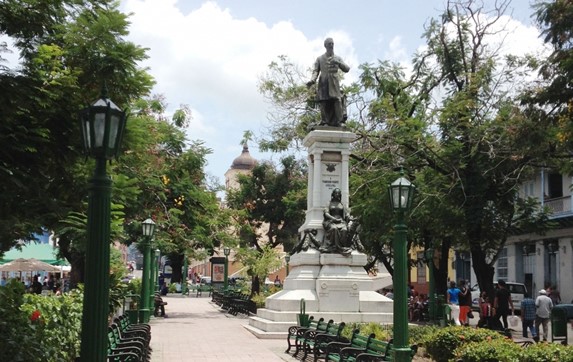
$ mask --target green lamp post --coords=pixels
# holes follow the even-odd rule
[[[141,247],[143,255],[143,263],[142,280],[140,300],[141,300],[141,307],[139,311],[139,323],[148,323],[150,316],[150,294],[151,290],[150,285],[151,240],[153,236],[155,228],[155,222],[149,218],[142,222],[143,241],[141,243]]]
[[[117,156],[121,143],[126,121],[126,115],[108,98],[104,87],[100,98],[80,113],[81,127],[85,154],[95,158],[95,170],[89,186],[88,214],[83,306],[81,345],[80,357],[82,361],[95,361],[100,362],[106,360],[108,339],[109,289],[111,200],[111,181],[106,172],[106,162]]]
[[[290,275],[289,274],[289,268],[290,256],[288,253],[286,256],[285,254],[286,270],[286,276]]]
[[[159,273],[161,265],[161,261],[160,257],[161,253],[159,249],[155,249],[155,269],[154,282],[154,286],[153,290],[156,291],[160,291],[159,280]]]
[[[412,359],[412,351],[408,344],[408,326],[407,305],[408,301],[407,288],[407,242],[406,238],[407,228],[404,221],[404,215],[411,207],[415,187],[402,175],[389,186],[389,191],[390,199],[393,211],[397,214],[397,221],[395,225],[395,233],[393,245],[394,251],[394,273],[393,277],[394,297],[393,305],[394,313],[393,317],[394,331],[394,356],[393,360],[397,362],[410,362]]]
[[[184,261],[182,269],[182,274],[181,291],[182,295],[186,295],[188,294],[187,285],[188,265],[188,260],[186,255],[184,255]]]
[[[228,288],[228,257],[230,254],[230,248],[226,247],[223,250],[225,256],[224,271],[224,290],[226,291]]]
[[[434,249],[431,247],[425,250],[424,255],[428,267],[429,277],[429,287],[428,291],[429,303],[429,318],[431,323],[436,323],[436,303],[434,273],[434,267],[433,263]]]

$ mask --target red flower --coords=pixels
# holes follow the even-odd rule
[[[40,311],[38,310],[34,310],[36,311],[33,311],[30,317],[30,320],[33,322],[39,319],[41,315]]]

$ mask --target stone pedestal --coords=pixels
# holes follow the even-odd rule
[[[337,322],[369,322],[392,323],[393,304],[391,299],[385,297],[375,291],[392,284],[391,276],[387,273],[379,273],[377,277],[370,277],[362,267],[368,263],[366,255],[355,251],[346,256],[339,254],[323,254],[313,249],[290,256],[290,275],[285,279],[283,290],[267,298],[265,308],[259,309],[256,316],[250,318],[247,328],[260,338],[285,338],[289,327],[296,324],[300,306],[300,300],[304,299],[306,303],[306,313],[319,318],[332,319]],[[356,138],[355,134],[337,127],[320,127],[308,134],[302,143],[308,148],[308,197],[307,210],[304,224],[298,229],[301,233],[308,229],[317,229],[317,240],[323,240],[324,232],[322,225],[324,209],[330,202],[332,191],[336,188],[341,189],[343,205],[349,206],[349,166],[350,144]]]
[[[376,277],[372,277],[367,274],[363,267],[366,263],[366,255],[355,251],[348,256],[337,254],[324,254],[312,249],[293,255],[290,260],[291,272],[285,280],[283,290],[267,298],[265,308],[257,310],[257,316],[249,318],[249,325],[245,327],[260,338],[285,338],[289,326],[296,324],[296,316],[299,312],[300,300],[304,298],[306,303],[306,313],[317,318],[323,317],[327,320],[332,319],[338,322],[367,322],[392,323],[393,301],[375,291],[392,284],[391,276],[387,273],[381,273]]]
[[[300,232],[313,228],[318,230],[318,239],[322,241],[323,233],[322,225],[324,208],[328,205],[333,189],[338,188],[342,191],[342,204],[349,206],[349,183],[348,179],[350,147],[350,143],[356,139],[356,135],[352,132],[344,131],[339,128],[331,127],[322,127],[309,133],[302,142],[308,149],[308,183],[307,210],[304,224],[299,228]]]

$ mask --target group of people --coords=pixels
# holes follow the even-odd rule
[[[40,274],[35,274],[32,278],[28,278],[24,281],[20,280],[20,276],[15,279],[22,282],[26,289],[29,293],[40,294],[44,291],[48,291],[60,296],[67,284],[67,280],[56,277],[52,275],[42,278]],[[0,286],[4,286],[8,283],[6,277],[2,277],[0,280]]]
[[[546,289],[539,290],[537,298],[533,299],[527,292],[520,304],[521,310],[521,317],[523,333],[522,334],[524,338],[528,338],[528,330],[535,342],[538,342],[542,336],[543,341],[547,341],[549,332],[548,325],[553,307],[562,302],[559,293],[555,287],[546,286]],[[506,330],[509,328],[508,317],[514,315],[514,307],[510,292],[507,288],[504,280],[499,280],[493,301],[488,296],[487,292],[483,291],[479,298],[479,320],[477,324],[478,328],[487,328],[501,330]],[[461,325],[469,325],[468,315],[471,311],[472,302],[471,297],[471,292],[466,282],[462,280],[457,288],[455,281],[450,282],[450,287],[447,294],[449,304],[459,306],[459,321]],[[541,335],[541,326],[543,332]]]

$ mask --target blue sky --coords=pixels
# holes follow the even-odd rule
[[[446,5],[444,0],[360,0],[350,1],[290,0],[286,1],[256,0],[225,0],[211,1],[189,0],[121,0],[122,11],[131,13],[130,40],[149,49],[150,59],[143,63],[158,82],[153,92],[165,95],[171,111],[181,104],[189,105],[194,115],[188,131],[189,138],[202,140],[214,153],[208,157],[207,172],[223,182],[223,175],[241,151],[240,141],[245,130],[251,130],[258,134],[268,125],[267,114],[270,108],[257,90],[257,82],[270,62],[280,55],[287,55],[304,69],[310,68],[317,56],[324,52],[323,39],[329,35],[335,40],[335,50],[352,68],[345,81],[356,79],[358,66],[365,62],[375,62],[378,58],[408,64],[415,51],[425,44],[422,37],[424,25],[431,17],[438,17]],[[514,0],[507,14],[513,17],[505,19],[512,34],[507,43],[512,53],[524,53],[542,45],[532,21],[529,0]],[[254,144],[249,146],[252,155],[259,159],[278,159],[277,155],[261,154]],[[492,4],[492,0],[485,0],[486,7]]]

